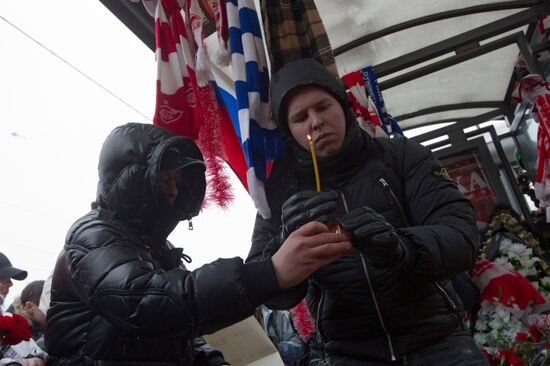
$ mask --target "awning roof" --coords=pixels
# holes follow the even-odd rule
[[[359,69],[367,65],[378,65],[378,71],[393,62],[400,61],[403,67],[396,67],[380,77],[387,109],[399,122],[403,130],[441,122],[459,122],[495,110],[505,111],[505,106],[510,104],[508,89],[516,60],[520,50],[518,46],[528,29],[529,19],[521,21],[517,13],[525,12],[538,2],[498,1],[475,1],[449,2],[417,0],[399,4],[395,1],[356,0],[347,2],[344,17],[332,1],[316,1],[337,57],[337,64],[341,73]],[[345,51],[351,42],[365,36],[368,42]],[[490,32],[487,25],[499,23],[500,32]],[[423,74],[422,69],[428,71],[438,63],[442,66],[436,72]],[[416,55],[423,49],[428,51],[423,62]],[[456,38],[454,44],[445,40]],[[462,55],[462,59],[457,59],[458,54]]]
[[[540,71],[533,59],[529,48],[539,16],[550,13],[549,1],[500,1],[466,0],[455,2],[435,0],[413,0],[406,2],[398,0],[348,0],[344,2],[317,0],[316,3],[336,56],[336,61],[341,75],[373,64],[378,77],[388,112],[396,118],[404,129],[445,122],[457,122],[470,125],[506,115],[510,118],[513,111],[510,99],[512,74],[518,55],[523,53],[531,73]],[[140,3],[128,1],[101,1],[150,47],[154,48],[153,22]]]

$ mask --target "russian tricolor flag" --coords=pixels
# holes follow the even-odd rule
[[[213,67],[212,70],[216,84],[216,89],[219,99],[226,108],[233,127],[232,132],[227,122],[222,127],[222,136],[225,146],[226,160],[248,191],[261,215],[267,218],[271,216],[264,190],[264,184],[269,174],[272,162],[277,158],[285,144],[274,123],[269,117],[269,75],[266,54],[264,49],[259,20],[252,0],[227,0],[226,5],[231,54],[233,81]]]

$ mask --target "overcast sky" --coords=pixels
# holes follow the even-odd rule
[[[12,300],[29,281],[45,278],[52,270],[68,229],[73,222],[87,212],[96,192],[98,153],[105,138],[115,126],[131,121],[151,123],[154,111],[156,70],[154,54],[97,0],[66,0],[46,1],[0,1],[0,140],[1,171],[0,188],[0,251],[6,254],[14,266],[28,270],[30,276],[24,281],[15,281],[7,301]],[[233,178],[234,204],[227,212],[216,208],[206,210],[193,220],[195,231],[188,231],[186,222],[181,224],[169,238],[193,258],[192,268],[221,257],[247,256],[255,213],[253,203],[238,181]],[[17,30],[14,25],[86,75],[86,77]]]

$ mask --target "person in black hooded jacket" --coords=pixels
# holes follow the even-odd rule
[[[292,308],[307,294],[306,301],[331,365],[485,365],[487,361],[464,329],[457,309],[460,301],[452,289],[450,279],[456,274],[472,268],[479,243],[473,208],[428,149],[407,138],[374,139],[359,127],[353,115],[343,85],[329,74],[323,66],[311,59],[303,59],[287,64],[273,76],[271,89],[273,115],[281,132],[286,138],[287,148],[275,162],[265,189],[272,217],[257,216],[247,263],[262,260],[276,253],[292,232],[308,222],[317,221],[328,224],[336,220],[340,226],[339,230],[350,235],[355,250],[314,272],[308,280],[271,298],[266,304],[273,309]],[[314,143],[320,174],[321,192],[317,192],[308,134]]]
[[[58,258],[52,280],[51,305],[47,313],[45,336],[46,346],[50,353],[48,365],[141,366],[158,366],[215,365],[226,364],[221,354],[196,337],[213,332],[253,314],[255,307],[282,289],[300,283],[313,271],[351,249],[351,243],[324,229],[323,225],[310,225],[294,236],[300,240],[282,248],[283,255],[254,263],[244,264],[241,258],[220,259],[192,271],[185,270],[181,258],[185,258],[181,248],[174,248],[166,239],[179,221],[190,219],[198,214],[205,192],[205,169],[201,153],[193,142],[154,125],[130,123],[114,129],[104,143],[100,154],[97,199],[93,209],[73,224],[67,235],[65,245]]]

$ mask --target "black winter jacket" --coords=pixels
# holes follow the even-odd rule
[[[470,269],[474,262],[478,239],[473,210],[470,203],[458,190],[455,184],[442,173],[440,163],[433,158],[429,150],[413,141],[402,138],[387,140],[375,140],[363,133],[370,150],[366,159],[359,162],[361,168],[348,180],[329,187],[325,183],[324,190],[334,189],[339,192],[344,202],[337,216],[362,206],[368,206],[384,216],[397,230],[407,252],[404,261],[389,268],[379,268],[369,261],[368,250],[356,251],[320,269],[311,276],[307,284],[302,284],[267,302],[268,306],[274,308],[290,308],[296,304],[308,293],[307,302],[328,355],[336,355],[364,361],[398,359],[423,347],[435,343],[444,336],[461,328],[456,308],[458,300],[448,280],[455,274]],[[287,155],[276,162],[266,188],[272,211],[272,219],[257,217],[248,261],[262,260],[272,255],[280,245],[280,208],[283,201],[298,190],[315,190],[312,182],[299,181],[294,170],[292,154],[287,150]]]
[[[202,201],[204,176],[193,183],[194,176],[205,171],[184,171],[188,191],[179,190],[185,200],[179,208],[171,211],[165,204],[158,188],[159,163],[163,153],[170,147],[175,147],[191,158],[203,160],[200,152],[191,142],[152,125],[128,124],[114,130],[103,146],[99,165],[98,208],[91,211],[75,223],[68,232],[65,245],[58,258],[53,276],[51,300],[45,336],[47,348],[51,356],[49,365],[143,366],[218,365],[222,355],[194,339],[200,335],[210,333],[251,315],[258,304],[273,294],[278,288],[271,261],[264,261],[252,265],[243,263],[240,258],[220,259],[193,271],[185,270],[181,264],[181,250],[170,246],[165,239],[178,221],[196,215],[195,208],[188,202]]]

